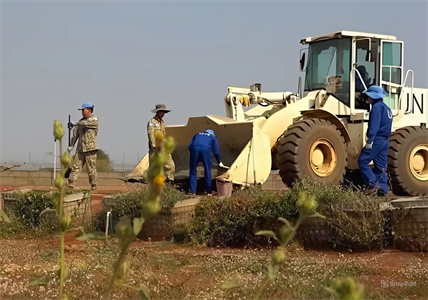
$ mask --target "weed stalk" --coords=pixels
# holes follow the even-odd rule
[[[173,138],[169,137],[165,139],[162,134],[155,132],[156,148],[155,152],[151,155],[149,168],[147,173],[148,189],[148,195],[146,199],[142,199],[141,216],[132,220],[132,224],[129,218],[121,219],[115,227],[115,232],[120,241],[120,253],[114,265],[114,269],[107,292],[109,294],[113,290],[114,286],[120,286],[129,287],[128,285],[124,285],[122,281],[126,274],[129,268],[129,264],[126,260],[126,254],[129,246],[135,239],[142,229],[143,223],[159,213],[161,209],[160,196],[165,183],[164,166],[175,147],[175,143]],[[142,298],[149,299],[150,296],[147,287],[141,284],[139,288],[133,288],[138,290]]]
[[[61,232],[60,255],[60,264],[59,275],[60,279],[59,286],[59,300],[66,299],[68,298],[64,293],[64,280],[66,275],[65,264],[64,246],[65,238],[65,234],[70,226],[71,220],[71,216],[65,213],[63,205],[64,201],[65,191],[65,173],[71,162],[71,157],[68,152],[62,153],[62,138],[64,135],[64,131],[61,122],[54,120],[54,138],[59,141],[60,152],[61,154],[60,158],[61,164],[61,172],[56,176],[55,181],[55,186],[58,192],[55,198],[55,205],[59,218],[60,228]]]

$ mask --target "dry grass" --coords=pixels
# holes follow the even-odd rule
[[[171,244],[157,247],[145,247],[147,243],[138,242],[131,245],[129,252],[130,270],[125,280],[130,284],[144,283],[148,285],[153,299],[250,299],[254,294],[254,289],[265,276],[269,254],[267,250],[216,249],[200,247],[184,247]],[[324,289],[333,279],[350,276],[365,285],[366,299],[427,299],[428,273],[427,258],[420,254],[406,253],[393,251],[380,253],[371,252],[363,253],[348,253],[307,251],[292,245],[289,252],[289,258],[275,282],[268,286],[266,297],[273,299],[328,299],[329,295]],[[58,253],[57,240],[24,240],[1,240],[0,259],[0,299],[52,299],[57,297],[57,269]],[[128,289],[116,288],[112,295],[103,296],[112,272],[112,263],[118,254],[116,245],[106,246],[101,242],[91,244],[68,242],[66,246],[66,258],[69,271],[66,279],[65,292],[71,299],[138,299],[137,293]],[[231,278],[237,278],[242,286],[228,291],[220,289],[222,283]],[[381,280],[397,282],[415,282],[415,286],[382,288]]]

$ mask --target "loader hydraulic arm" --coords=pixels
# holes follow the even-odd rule
[[[269,109],[279,106],[283,107],[297,100],[297,95],[290,92],[261,92],[261,84],[255,84],[247,88],[233,87],[229,86],[227,95],[225,96],[226,112],[227,117],[232,118],[237,121],[244,121],[246,118],[243,107],[248,107],[252,104],[258,104]]]

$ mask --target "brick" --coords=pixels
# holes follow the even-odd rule
[[[148,221],[148,222],[143,224],[143,227],[138,237],[143,239],[160,240],[167,238],[171,235],[172,226],[171,221],[171,217],[170,213],[162,212],[156,216]]]
[[[171,212],[172,226],[174,227],[180,224],[186,224],[194,217],[195,207],[196,203],[192,203],[194,204],[184,206],[174,207]]]
[[[396,247],[402,250],[409,250],[413,251],[416,249],[427,251],[428,237],[428,198],[426,199],[400,199],[392,201],[391,204],[396,208],[391,211],[392,224],[395,235],[394,240]]]

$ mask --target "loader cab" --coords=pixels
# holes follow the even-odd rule
[[[304,95],[314,90],[323,89],[335,97],[346,106],[354,110],[366,110],[370,109],[363,96],[362,92],[371,85],[381,85],[387,93],[384,101],[393,111],[398,109],[399,94],[403,83],[403,43],[396,40],[394,36],[381,35],[346,31],[341,31],[330,34],[302,39],[301,43],[308,46],[307,51],[302,54],[300,62],[301,70],[305,72],[304,89]]]
[[[351,86],[350,83],[351,57],[352,39],[348,37],[342,38],[328,39],[314,42],[309,44],[308,53],[308,59],[305,72],[304,92],[310,92],[315,90],[324,89],[329,93],[333,94],[337,98],[343,103],[348,106],[350,105],[349,94]]]

